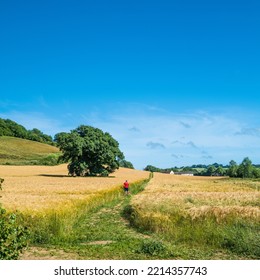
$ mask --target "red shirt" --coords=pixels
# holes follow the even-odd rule
[[[129,184],[126,180],[126,182],[124,182],[124,188],[129,188]]]

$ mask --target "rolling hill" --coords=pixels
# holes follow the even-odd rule
[[[60,154],[60,152],[58,148],[47,144],[19,138],[6,136],[0,136],[0,164],[19,165],[53,165],[57,164],[57,160]]]

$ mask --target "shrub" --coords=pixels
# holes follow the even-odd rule
[[[140,250],[139,248],[138,253],[142,253],[147,254],[154,256],[157,256],[165,252],[166,251],[166,247],[165,246],[161,241],[153,240],[144,240],[141,245]]]
[[[17,220],[17,216],[13,213],[9,214],[0,206],[0,260],[7,260],[18,259],[19,255],[23,248],[27,247],[27,242],[29,234],[28,230],[19,224]],[[4,180],[0,178],[0,189],[1,191],[1,186]]]
[[[259,232],[259,226],[258,226],[238,224],[237,225],[229,228],[229,231],[226,230],[223,235],[222,247],[227,249],[235,253],[250,256],[259,259],[260,257],[260,236],[256,233]]]
[[[48,155],[43,158],[39,160],[38,164],[45,165],[53,166],[58,164],[59,158],[60,155],[58,154],[50,154]]]

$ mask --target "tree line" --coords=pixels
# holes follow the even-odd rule
[[[152,165],[147,165],[144,170],[152,172],[170,173],[171,171],[176,172],[190,172],[197,176],[227,176],[235,178],[260,178],[260,166],[252,164],[252,161],[247,157],[238,165],[234,160],[230,160],[229,165],[224,165],[216,163],[209,165],[196,165],[181,167],[166,168],[164,169],[156,167]]]
[[[231,160],[227,171],[227,175],[231,177],[240,178],[260,178],[260,169],[258,168],[258,164],[257,166],[253,165],[251,160],[247,157],[242,161],[242,163],[238,165],[234,160]]]
[[[26,128],[19,124],[9,119],[4,119],[0,118],[0,136],[7,136],[16,137],[29,140],[35,141],[52,145],[55,145],[51,136],[45,134],[38,129],[36,128],[31,129],[33,130],[27,130]]]

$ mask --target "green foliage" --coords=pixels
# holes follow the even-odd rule
[[[0,119],[0,136],[10,136],[22,138],[26,138],[27,134],[27,130],[22,126],[13,121],[8,119],[4,120],[5,119]]]
[[[254,167],[252,173],[253,178],[260,178],[260,169],[256,167]]]
[[[55,136],[55,140],[58,146],[63,153],[61,159],[67,162],[70,162],[68,166],[69,174],[73,176],[106,176],[119,168],[119,162],[125,158],[119,148],[119,144],[109,133],[105,133],[100,129],[89,126],[82,125],[70,132],[72,133],[60,133]]]
[[[58,164],[59,162],[59,160],[60,154],[56,153],[52,153],[54,154],[50,154],[40,159],[39,158],[38,164],[40,165],[44,165],[53,166]]]
[[[152,165],[148,165],[143,169],[146,171],[154,172],[169,173],[173,171],[177,174],[181,172],[191,171],[194,175],[201,176],[228,176],[236,178],[260,178],[260,170],[259,165],[253,165],[250,159],[246,157],[239,166],[234,160],[230,161],[229,165],[223,166],[222,164],[214,163],[210,165],[201,165],[201,164],[189,166],[181,167],[164,168],[164,169],[156,167]]]
[[[156,172],[161,172],[161,169],[156,167],[152,165],[147,165],[144,169],[145,171]]]
[[[27,230],[22,226],[18,223],[16,215],[12,213],[8,214],[0,205],[0,256],[0,260],[8,260],[17,259],[19,255],[23,248],[27,246],[27,242],[29,234]],[[2,184],[4,180],[0,178],[0,191],[2,188]]]
[[[35,128],[31,130],[28,130],[27,135],[27,139],[30,140],[40,142],[42,143],[53,144],[53,141],[51,136],[44,134],[38,129]]]
[[[252,161],[247,157],[246,157],[239,166],[238,169],[238,177],[243,178],[252,178],[252,174],[253,170]]]
[[[208,176],[213,176],[216,172],[216,167],[212,165],[208,167],[206,172]]]
[[[134,169],[134,167],[132,163],[123,159],[124,160],[120,160],[119,165],[121,167],[127,168]]]
[[[125,218],[129,221],[131,225],[134,225],[135,217],[135,212],[133,206],[129,204],[127,204],[123,209],[122,214],[124,217]]]
[[[251,160],[247,157],[246,156],[240,165],[237,165],[235,161],[230,161],[230,165],[227,171],[227,173],[230,177],[247,178],[260,178],[260,172],[258,168],[254,166],[253,165]]]
[[[143,241],[141,244],[140,249],[137,250],[137,253],[142,253],[147,254],[153,256],[158,256],[162,254],[163,253],[165,253],[166,249],[165,245],[160,241],[156,240],[145,239],[147,240],[143,240]]]
[[[146,171],[155,172],[168,173],[168,174],[172,171],[178,174],[178,172],[190,172],[194,174],[197,174],[198,172],[197,170],[193,168],[188,166],[179,168],[175,167],[167,168],[159,168],[152,165],[148,165],[143,169]]]
[[[238,169],[237,163],[233,160],[231,160],[230,163],[229,167],[227,171],[227,175],[231,177],[237,177],[237,173]]]
[[[218,166],[216,170],[216,174],[219,176],[224,176],[226,172],[225,173],[225,169],[221,166]]]
[[[27,246],[28,235],[29,237],[28,231],[22,226],[18,224],[17,220],[17,216],[14,214],[7,214],[5,210],[0,207],[0,227],[1,228],[0,235],[0,259],[2,260],[6,260],[17,259],[19,255],[23,248]]]
[[[8,136],[26,139],[53,145],[54,143],[51,136],[45,134],[38,129],[35,128],[31,130],[27,130],[21,125],[20,125],[13,121],[8,119],[1,119],[0,117],[0,136]]]
[[[184,171],[182,172],[193,171],[193,168],[186,166],[188,167],[185,167],[181,170]]]
[[[229,231],[223,231],[221,246],[235,253],[244,255],[248,255],[259,259],[260,257],[260,235],[258,234],[259,230],[259,225],[249,225],[243,224],[243,222],[235,224],[229,228]]]

